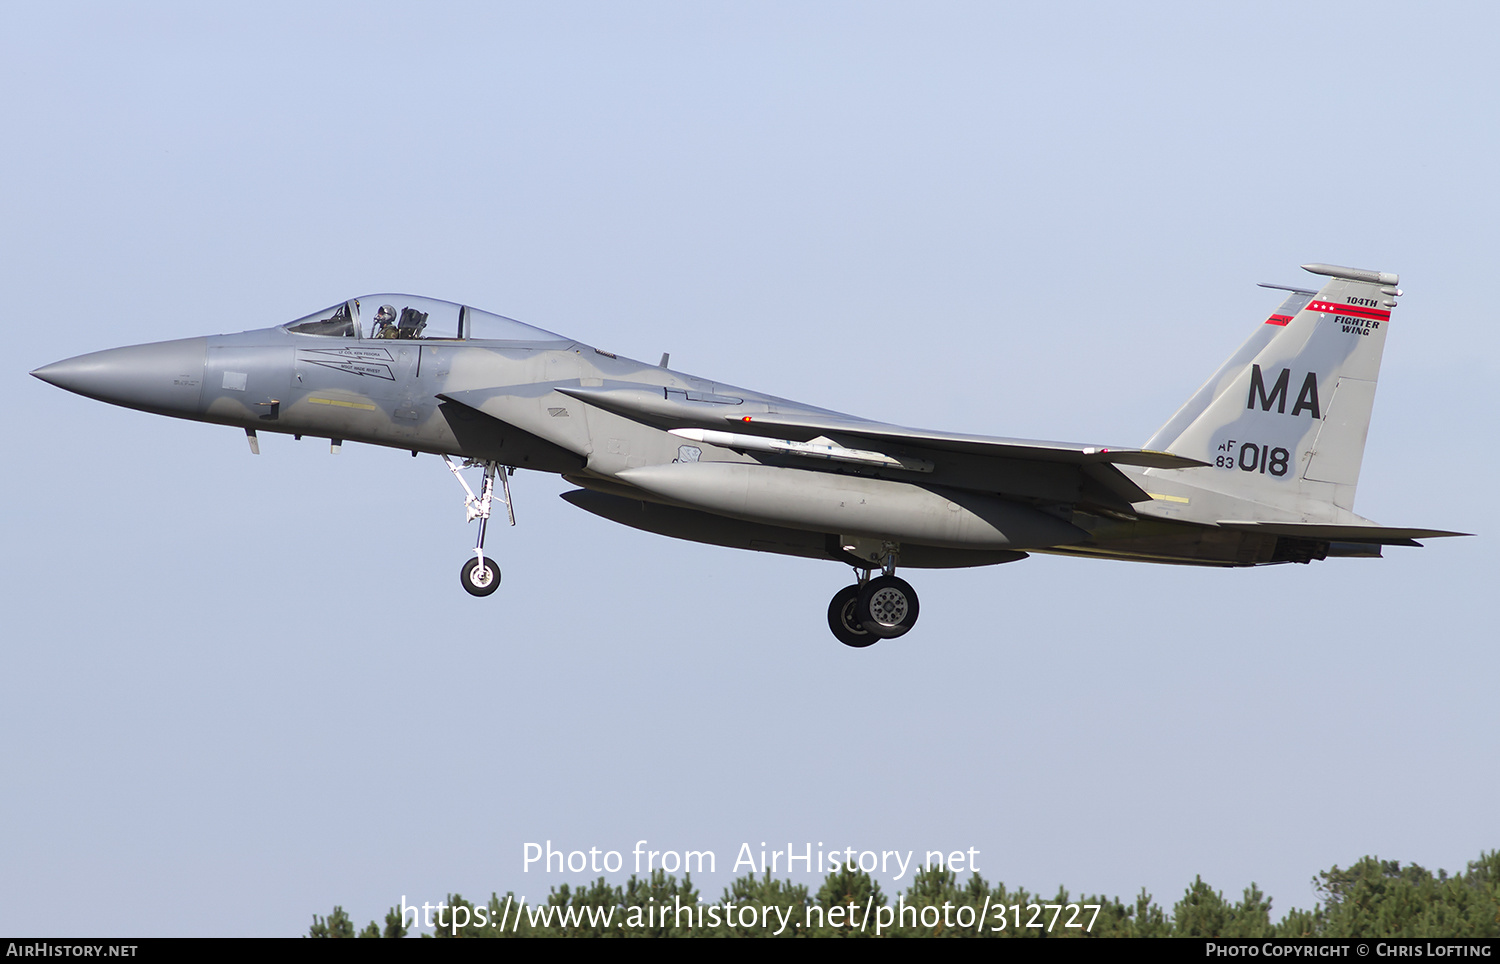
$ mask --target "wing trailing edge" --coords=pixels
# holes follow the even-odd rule
[[[1377,525],[1363,525],[1222,520],[1215,524],[1223,528],[1297,538],[1389,545],[1407,545],[1418,539],[1449,537],[1465,537],[1473,534],[1453,531],[1419,528],[1406,528]]]

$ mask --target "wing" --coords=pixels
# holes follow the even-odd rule
[[[557,386],[556,391],[603,410],[690,439],[739,451],[780,455],[796,460],[841,462],[930,477],[933,482],[1034,501],[1081,504],[1122,511],[1151,498],[1119,470],[1118,465],[1170,468],[1198,467],[1205,463],[1164,452],[950,433],[904,427],[820,411],[777,412],[766,406],[746,406],[738,396],[685,392],[646,386]]]

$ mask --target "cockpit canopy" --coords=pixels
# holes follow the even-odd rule
[[[568,342],[565,337],[506,317],[457,304],[424,297],[400,294],[376,294],[348,300],[290,323],[284,327],[293,333],[344,338],[390,340],[489,340],[516,342]]]

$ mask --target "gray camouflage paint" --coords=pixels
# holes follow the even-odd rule
[[[871,422],[650,365],[517,324],[508,339],[379,338],[291,331],[292,326],[120,348],[57,362],[33,373],[59,387],[130,408],[246,429],[362,442],[562,474],[581,488],[563,498],[604,518],[678,538],[781,554],[828,558],[868,568],[882,542],[895,544],[902,567],[935,568],[997,564],[1042,551],[1200,565],[1238,566],[1379,553],[1379,546],[1452,532],[1381,528],[1351,511],[1396,281],[1392,275],[1315,265],[1329,279],[1315,295],[1297,291],[1142,449],[1117,449],[930,432]],[[696,442],[669,433],[672,429],[708,429],[826,446],[834,461]],[[930,470],[839,461],[853,452],[881,453]],[[383,295],[347,303],[357,319],[360,306],[405,296]],[[458,334],[469,309],[458,308]]]

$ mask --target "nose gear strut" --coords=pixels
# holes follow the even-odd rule
[[[446,454],[441,457],[465,491],[466,522],[479,521],[474,558],[465,563],[461,570],[461,582],[466,591],[475,596],[487,596],[498,589],[501,578],[500,568],[483,554],[488,522],[495,496],[494,484],[498,474],[503,494],[499,499],[506,507],[510,525],[516,525],[508,479],[515,467],[501,465],[494,461],[464,460],[463,468],[483,467],[483,479],[480,495],[476,495],[450,457]]]

